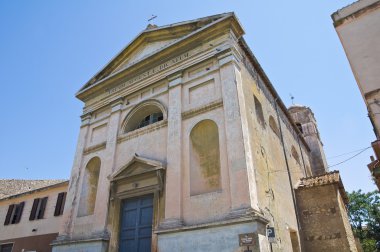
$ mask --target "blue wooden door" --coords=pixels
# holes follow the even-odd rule
[[[128,199],[123,201],[122,204],[120,229],[119,252],[151,252],[152,218],[153,220],[153,195],[148,195],[140,197]]]

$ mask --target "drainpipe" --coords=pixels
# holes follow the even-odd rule
[[[280,118],[279,114],[278,109],[277,103],[278,97],[274,99],[275,107],[281,137],[281,142],[285,159],[286,166],[287,170],[287,173],[290,185],[292,197],[293,206],[294,206],[297,224],[298,229],[299,233],[300,245],[300,251],[303,251],[303,240],[302,229],[300,223],[298,212],[298,208],[296,202],[292,179],[291,177],[289,165],[286,152],[282,130]]]

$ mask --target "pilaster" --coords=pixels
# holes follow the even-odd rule
[[[168,116],[167,153],[166,187],[165,190],[165,220],[160,225],[161,228],[170,228],[182,225],[182,157],[182,148],[181,144],[182,132],[182,120],[181,116],[182,108],[182,72],[178,72],[168,77],[169,83],[169,93]]]
[[[232,50],[218,57],[220,68],[221,83],[225,117],[225,127],[227,147],[227,156],[229,171],[231,199],[231,217],[235,216],[241,216],[241,209],[250,209],[259,210],[258,205],[257,198],[256,180],[253,165],[251,146],[249,140],[249,134],[247,124],[243,91],[243,85],[237,57]]]
[[[117,145],[117,139],[121,117],[121,111],[123,104],[123,98],[119,98],[111,102],[111,115],[110,115],[107,127],[107,140],[106,148],[103,155],[102,154],[101,167],[99,177],[97,196],[96,198],[95,213],[96,218],[94,220],[97,231],[106,231],[107,222],[109,195],[110,183],[107,177],[110,174],[112,174],[115,168],[114,168]]]
[[[69,236],[72,232],[73,226],[74,210],[76,207],[76,205],[79,201],[79,193],[80,187],[79,183],[81,175],[82,169],[81,169],[83,157],[83,152],[86,147],[87,140],[91,118],[91,113],[89,112],[81,115],[81,123],[77,145],[77,146],[73,163],[73,167],[71,173],[68,194],[67,192],[66,202],[62,219],[62,225],[60,225],[59,236],[64,237]]]

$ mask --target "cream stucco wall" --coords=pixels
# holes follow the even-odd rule
[[[259,205],[266,215],[271,220],[270,224],[275,227],[276,234],[280,242],[273,245],[274,251],[284,251],[285,248],[290,248],[291,244],[289,230],[298,230],[293,202],[286,164],[282,145],[280,137],[275,134],[269,125],[269,115],[274,118],[278,127],[278,119],[273,96],[271,96],[258,75],[254,77],[248,71],[242,63],[241,68],[241,74],[243,82],[243,88],[246,120],[251,151],[250,155],[253,157],[253,164],[257,180],[249,183],[257,183],[257,193]],[[289,126],[289,121],[283,119],[286,117],[282,116],[280,118],[289,168],[294,188],[299,178],[307,176],[306,172],[310,166],[309,154],[302,142],[298,145],[298,139],[294,136],[297,134],[293,128]],[[259,100],[262,106],[263,110],[265,124],[264,128],[259,122],[255,111],[254,96]],[[299,154],[300,164],[291,156],[291,148],[293,145]],[[279,107],[279,113],[284,114]],[[302,150],[303,159],[300,150],[300,145]],[[306,164],[304,168],[303,160]]]
[[[134,71],[142,75],[133,75],[133,65],[116,77],[108,77],[98,85],[88,88],[80,96],[85,103],[69,189],[59,240],[63,242],[56,247],[64,252],[64,241],[79,243],[86,239],[106,241],[110,238],[110,250],[117,248],[117,229],[112,228],[114,215],[120,212],[107,206],[114,204],[117,208],[116,200],[112,198],[111,175],[124,167],[136,155],[165,164],[166,173],[164,190],[155,196],[161,204],[154,210],[159,223],[153,227],[153,247],[158,244],[170,249],[170,239],[160,241],[160,237],[169,237],[168,233],[177,233],[220,226],[229,225],[224,232],[232,241],[236,230],[259,232],[262,251],[268,250],[264,228],[267,221],[276,228],[279,240],[274,249],[278,251],[290,251],[291,245],[288,230],[298,230],[291,192],[300,177],[306,176],[303,165],[310,167],[308,151],[301,141],[299,145],[295,129],[283,111],[279,108],[284,142],[293,185],[289,184],[285,160],[280,138],[273,133],[268,123],[269,114],[278,120],[273,99],[262,80],[258,83],[242,62],[243,56],[237,39],[243,34],[236,19],[215,24],[213,29],[200,32],[187,43],[175,45],[170,54],[158,53],[157,60],[148,60]],[[220,190],[190,195],[190,133],[194,126],[203,120],[212,120],[218,128],[220,161]],[[100,157],[101,165],[94,214],[78,218],[78,205],[86,164],[94,157]],[[164,109],[164,120],[129,133],[123,131],[126,119],[133,109],[146,102],[158,102]],[[258,123],[255,113],[253,95],[259,99],[264,111],[265,129]],[[299,154],[300,163],[296,162],[290,153],[293,145]],[[238,226],[243,222],[255,223],[241,229],[232,227],[231,221]],[[240,251],[234,242],[228,245],[236,251]],[[196,237],[203,236],[197,231],[192,232]],[[198,252],[205,248],[201,243]],[[168,61],[161,64],[161,57]],[[146,59],[135,55],[140,60]]]
[[[48,234],[54,233],[58,233],[62,217],[62,215],[58,216],[54,216],[54,213],[58,195],[59,193],[67,191],[67,183],[63,183],[63,184],[32,192],[23,194],[11,198],[0,200],[0,240],[5,240],[18,238],[32,236]],[[25,203],[20,222],[16,224],[3,225],[9,206],[9,205],[22,203],[20,202],[25,202]],[[37,219],[30,222],[29,218],[33,204],[34,198],[42,198],[44,197],[48,197],[43,219]],[[31,231],[36,228],[35,232]]]
[[[332,15],[335,27],[346,54],[362,95],[368,108],[370,117],[371,117],[379,138],[380,135],[380,31],[379,27],[380,21],[380,1],[372,0],[363,0],[355,3],[338,11]]]

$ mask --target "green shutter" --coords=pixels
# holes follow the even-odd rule
[[[36,216],[36,213],[38,205],[40,199],[39,198],[35,198],[37,199],[34,199],[32,208],[31,213],[29,219],[30,220],[35,220]]]
[[[8,225],[10,222],[11,216],[15,205],[13,204],[9,206],[8,210],[4,224],[4,225]]]

